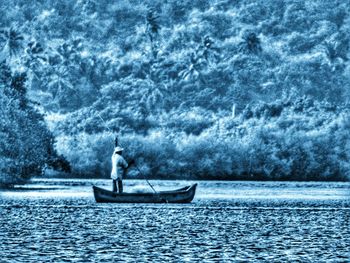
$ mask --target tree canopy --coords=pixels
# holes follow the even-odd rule
[[[119,135],[131,155],[137,156],[139,165],[151,176],[159,177],[247,179],[344,180],[349,179],[349,137],[346,132],[349,117],[350,49],[350,5],[345,1],[243,1],[216,0],[186,1],[74,1],[37,1],[33,2],[8,0],[0,3],[0,20],[3,27],[0,33],[1,58],[5,58],[12,70],[25,73],[29,98],[39,104],[38,108],[47,115],[45,120],[57,141],[54,148],[70,161],[74,174],[108,176],[110,154],[115,136]],[[156,158],[163,158],[163,166],[155,167]],[[335,147],[333,152],[326,145],[330,143]],[[17,75],[18,81],[25,75]]]

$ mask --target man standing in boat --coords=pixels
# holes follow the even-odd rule
[[[112,158],[112,166],[111,177],[113,181],[113,192],[117,192],[118,189],[120,194],[121,193],[123,192],[123,186],[122,181],[123,177],[126,172],[127,168],[133,163],[133,160],[128,164],[122,155],[123,149],[122,147],[116,146],[113,153]]]

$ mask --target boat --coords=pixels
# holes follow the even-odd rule
[[[176,190],[170,191],[159,191],[152,193],[130,193],[126,192],[120,193],[111,191],[95,186],[93,188],[94,195],[96,202],[101,203],[189,203],[193,200],[196,190],[197,184],[193,184]]]

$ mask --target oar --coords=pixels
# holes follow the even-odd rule
[[[126,167],[126,172],[127,174],[129,167],[130,169],[130,166],[134,165],[135,167],[138,171],[143,177],[146,181],[148,184],[156,194],[158,194],[157,192],[152,185],[148,180],[145,175],[144,175],[136,164],[134,160],[130,163],[129,164],[127,168]]]
[[[152,185],[148,180],[145,175],[144,175],[136,164],[134,164],[139,173],[141,174],[148,184],[157,195],[158,193],[157,192]]]
[[[135,163],[134,161],[133,163],[131,164],[136,166],[135,167],[138,171],[143,177],[146,181],[150,187],[151,187],[155,194],[159,196],[160,200],[164,202],[164,203],[168,203],[169,202],[165,199],[161,198],[160,194],[156,191],[152,185],[148,180],[144,174],[143,174],[139,168]]]

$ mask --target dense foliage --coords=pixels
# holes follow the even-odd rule
[[[34,175],[41,174],[45,167],[59,168],[69,170],[69,164],[65,161],[63,157],[58,156],[54,148],[54,139],[51,132],[47,128],[43,115],[36,110],[26,96],[26,77],[24,73],[19,73],[13,74],[8,66],[4,62],[0,66],[0,129],[0,186],[22,183]]]
[[[46,121],[57,139],[56,150],[70,161],[75,174],[108,176],[114,136],[119,135],[129,158],[136,158],[139,166],[147,175],[156,177],[305,180],[345,180],[350,178],[350,136],[347,131],[349,127],[350,41],[350,5],[348,1],[281,1],[277,0],[261,1],[200,0],[196,1],[142,1],[136,0],[111,2],[103,0],[69,1],[37,1],[33,2],[8,0],[0,3],[0,22],[4,27],[0,35],[1,55],[12,67],[26,72],[29,78],[29,97],[37,101],[47,116]]]

